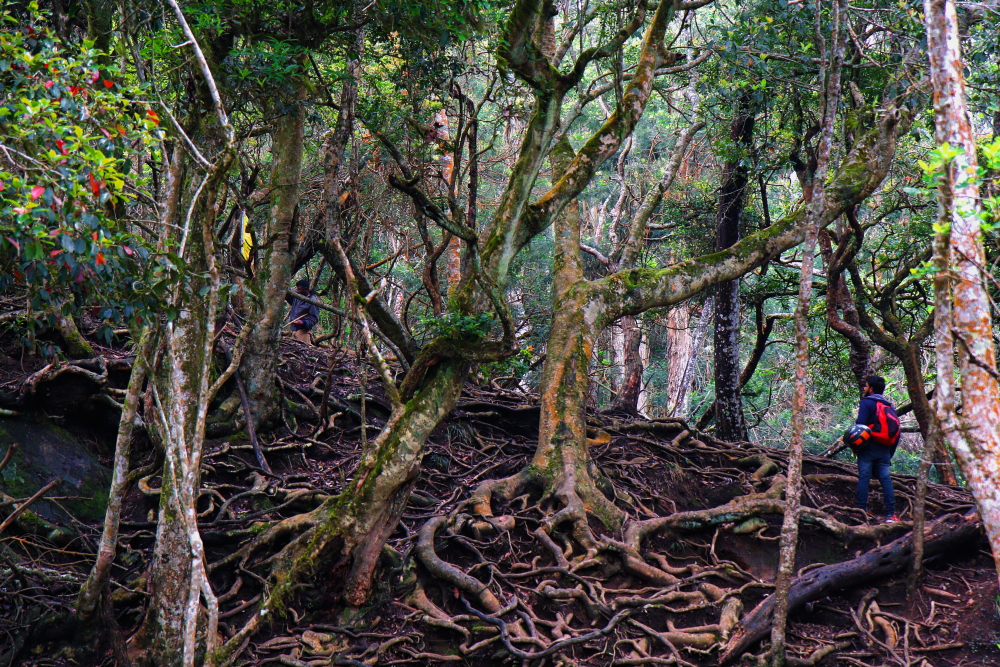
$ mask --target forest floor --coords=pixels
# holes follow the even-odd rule
[[[690,428],[682,420],[634,421],[619,415],[591,413],[594,464],[612,484],[615,502],[635,521],[667,516],[676,520],[646,537],[639,566],[623,567],[626,554],[586,554],[557,533],[545,544],[536,532],[547,511],[528,495],[493,510],[514,520],[496,532],[464,514],[469,493],[479,482],[515,474],[530,461],[538,433],[537,397],[494,385],[474,387],[470,382],[457,410],[433,434],[405,513],[384,551],[371,601],[348,618],[338,603],[343,564],[307,583],[286,617],[276,619],[247,645],[239,664],[323,665],[470,664],[477,665],[714,665],[746,628],[735,623],[741,607],[745,622],[773,590],[781,515],[772,509],[779,500],[788,453],[747,443],[725,443]],[[850,462],[807,456],[804,501],[821,519],[803,524],[798,559],[799,579],[854,568],[851,582],[805,599],[791,615],[789,631],[791,664],[951,667],[1000,664],[1000,599],[995,568],[981,531],[967,531],[928,559],[917,603],[907,604],[905,568],[884,576],[858,568],[871,550],[905,548],[915,480],[894,475],[901,525],[871,527],[853,505],[856,466]],[[287,342],[282,345],[280,375],[286,394],[309,411],[321,403],[328,380],[332,422],[322,429],[315,420],[285,412],[282,426],[260,437],[273,477],[259,469],[245,432],[209,441],[206,448],[200,526],[211,560],[218,562],[279,519],[307,511],[344,488],[359,460],[364,438],[374,439],[388,414],[375,372],[363,378],[367,396],[362,411],[360,371],[350,354]],[[51,534],[14,525],[0,537],[0,665],[116,664],[110,646],[99,661],[73,652],[58,634],[91,562],[100,527],[96,521],[72,521],[73,539],[53,542]],[[111,598],[118,625],[126,638],[138,628],[145,611],[159,478],[155,472],[134,484],[127,497]],[[114,430],[82,409],[86,388],[65,388],[73,373],[54,376],[42,361],[19,359],[11,346],[0,357],[0,389],[10,396],[34,381],[32,400],[19,406],[78,432],[110,464]],[[223,635],[239,628],[260,601],[268,553],[213,571]],[[489,585],[504,609],[486,614],[472,597],[428,569],[427,541],[432,555]],[[966,490],[931,484],[927,519],[968,513],[974,505]],[[123,351],[102,348],[110,391],[125,387],[128,358]],[[133,446],[132,469],[155,464],[157,456],[144,437]],[[756,640],[733,656],[735,665],[762,649]],[[749,518],[734,509],[749,499],[764,509]],[[611,541],[624,540],[593,520],[591,530]],[[428,520],[448,516],[447,528],[427,531]],[[871,510],[883,510],[877,483],[873,483]]]

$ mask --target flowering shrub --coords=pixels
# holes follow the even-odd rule
[[[157,146],[159,117],[154,109],[137,101],[137,91],[129,86],[117,70],[99,63],[99,54],[87,43],[72,46],[60,42],[47,28],[19,22],[6,12],[0,15],[0,293],[27,295],[33,326],[59,311],[69,315],[74,309],[89,306],[107,324],[141,318],[152,309],[155,296],[144,276],[150,270],[149,253],[144,240],[127,231],[124,218],[135,198],[142,195],[143,181],[134,176],[141,155]]]

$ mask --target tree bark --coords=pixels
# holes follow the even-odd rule
[[[144,624],[131,645],[142,663],[162,667],[193,665],[196,654],[216,643],[217,603],[208,581],[204,549],[197,526],[197,503],[200,487],[201,460],[210,399],[209,372],[212,361],[221,281],[214,255],[214,227],[217,216],[218,190],[233,157],[232,147],[227,147],[207,172],[199,188],[190,187],[194,194],[185,219],[170,227],[184,229],[180,251],[191,277],[178,285],[172,300],[178,316],[164,327],[162,364],[150,373],[156,415],[150,417],[163,443],[165,452],[155,544],[151,572],[152,595]]]
[[[1000,386],[997,376],[989,297],[982,268],[985,264],[979,214],[980,206],[975,143],[966,105],[957,15],[954,0],[925,0],[924,6],[937,141],[962,152],[943,160],[944,175],[939,181],[939,218],[935,246],[935,327],[938,382],[935,399],[944,437],[952,448],[978,504],[997,567],[1000,568],[1000,468],[995,464],[1000,456]],[[959,416],[955,411],[954,361],[957,352],[963,412]]]
[[[669,361],[666,385],[666,397],[669,417],[675,415],[678,410],[682,413],[686,413],[685,405],[686,388],[683,384],[687,368],[694,353],[694,338],[689,330],[690,320],[690,304],[681,304],[669,311],[667,317],[667,357]]]
[[[94,566],[80,592],[77,605],[77,618],[85,625],[93,620],[113,563],[115,559],[122,504],[128,488],[129,457],[132,438],[138,416],[138,411],[154,345],[155,337],[150,329],[144,329],[138,335],[136,355],[122,408],[122,413],[117,434],[112,483],[108,496],[108,504],[101,538]]]
[[[644,365],[641,353],[642,332],[634,316],[624,316],[619,323],[622,329],[624,359],[622,377],[614,407],[619,410],[635,415],[639,415],[639,399],[642,388]]]
[[[713,333],[716,428],[716,437],[729,441],[744,441],[748,437],[740,387],[740,293],[739,278],[718,283],[715,288],[715,316]],[[740,239],[740,223],[746,200],[749,170],[744,161],[751,148],[755,121],[749,98],[744,96],[739,99],[737,114],[731,123],[730,134],[731,149],[736,153],[727,159],[723,166],[722,181],[716,220],[716,249],[725,251]]]
[[[834,253],[829,233],[825,229],[820,236],[821,251],[827,268],[827,281],[826,310],[827,320],[831,327],[847,339],[850,346],[849,359],[850,368],[855,377],[860,396],[866,383],[866,379],[869,374],[871,347],[861,330],[860,319],[853,298],[843,277],[845,253],[851,252],[845,245],[851,241],[849,232],[844,232],[845,236]],[[838,311],[844,312],[842,318]]]
[[[792,406],[790,454],[787,474],[786,505],[779,545],[779,560],[773,598],[774,613],[769,654],[771,666],[778,667],[785,665],[786,627],[789,605],[789,593],[793,577],[799,532],[800,499],[802,487],[802,467],[805,433],[805,412],[808,389],[809,349],[809,308],[811,297],[814,260],[820,225],[825,205],[828,170],[833,141],[833,134],[840,98],[840,81],[847,31],[841,23],[847,0],[836,0],[832,7],[832,49],[827,48],[823,32],[821,12],[816,15],[816,40],[820,53],[820,80],[823,84],[821,133],[817,153],[817,165],[813,181],[811,199],[807,205],[806,238],[803,249],[798,300],[795,312],[796,350],[795,384]]]
[[[278,393],[276,379],[279,345],[284,322],[285,300],[295,260],[294,238],[299,198],[306,108],[303,104],[307,80],[300,73],[293,85],[295,92],[291,100],[286,100],[285,113],[277,118],[271,144],[272,164],[270,183],[270,207],[268,223],[262,236],[265,242],[260,244],[264,251],[254,277],[261,294],[260,302],[254,301],[250,319],[254,323],[240,368],[252,414],[244,415],[258,427],[271,422],[278,415]]]

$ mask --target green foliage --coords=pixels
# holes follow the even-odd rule
[[[101,67],[98,53],[87,43],[78,46],[64,45],[41,23],[19,23],[7,12],[0,15],[0,131],[8,160],[0,176],[0,292],[19,286],[28,286],[30,307],[40,317],[54,309],[100,305],[100,317],[108,322],[147,317],[156,298],[141,286],[150,254],[140,239],[123,231],[118,219],[143,185],[130,174],[140,150],[152,147],[159,120],[155,110],[133,100],[140,97],[115,67]]]
[[[432,337],[441,337],[475,341],[482,340],[489,334],[492,327],[493,317],[491,313],[482,313],[474,315],[464,315],[453,312],[447,312],[437,317],[427,317],[420,320],[421,327]]]
[[[534,347],[533,346],[522,349],[512,356],[501,361],[481,364],[479,368],[483,375],[487,378],[513,377],[519,379],[524,377],[531,369]]]

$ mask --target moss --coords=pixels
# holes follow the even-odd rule
[[[868,104],[860,108],[850,110],[845,119],[845,129],[856,136],[858,136],[866,131],[873,124],[875,117],[875,110],[873,104]]]
[[[108,501],[108,496],[110,488],[110,479],[96,480],[88,480],[84,479],[77,495],[84,499],[62,501],[61,504],[76,518],[81,520],[98,522],[103,520]]]

